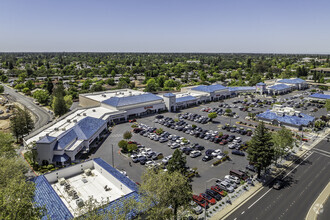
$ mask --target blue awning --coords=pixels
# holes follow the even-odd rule
[[[65,161],[69,160],[69,156],[66,154],[62,154],[64,155],[54,155],[53,158],[53,162],[67,162]]]

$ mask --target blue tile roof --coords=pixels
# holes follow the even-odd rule
[[[66,154],[62,154],[64,155],[54,155],[52,161],[55,162],[66,162],[69,158],[70,157]]]
[[[48,219],[47,216],[48,215],[50,219],[55,220],[61,220],[72,219],[73,217],[71,213],[57,194],[51,186],[45,177],[43,175],[37,177],[32,180],[35,184],[35,192],[34,201],[38,207],[45,206],[45,207],[47,211],[47,215],[43,216],[42,219],[44,220]]]
[[[257,86],[261,86],[266,85],[265,83],[261,82],[256,84]]]
[[[176,103],[184,102],[189,101],[193,101],[197,99],[193,96],[189,95],[188,96],[180,97],[181,98],[176,98]]]
[[[228,87],[229,91],[233,91],[231,92],[235,91],[239,91],[254,90],[255,92],[256,88],[257,87]]]
[[[143,94],[131,96],[121,97],[112,97],[108,99],[101,102],[111,106],[117,107],[131,105],[138,104],[142,103],[155,101],[162,100],[162,98],[158,96],[151,93],[147,93]]]
[[[215,91],[227,89],[226,87],[219,84],[214,84],[216,85],[202,85],[192,88],[192,90],[200,91],[205,92],[215,92]]]
[[[276,120],[280,122],[297,126],[303,125],[306,126],[310,123],[314,121],[315,118],[311,116],[301,113],[300,112],[300,116],[292,116],[288,115],[280,116],[276,114],[276,113],[269,110],[268,110],[263,113],[257,115],[258,118],[272,120]]]
[[[299,78],[294,78],[296,79],[284,79],[277,81],[281,83],[294,84],[304,83],[306,81]]]
[[[136,184],[131,180],[121,173],[116,169],[111,166],[103,160],[100,158],[95,158],[94,161],[95,162],[108,172],[112,174],[113,176],[119,180],[126,186],[133,191],[137,191],[138,189]]]
[[[166,93],[162,96],[167,97],[174,97],[176,96],[172,93]]]
[[[284,90],[289,88],[291,87],[285,84],[277,84],[269,87],[267,88],[274,90],[279,90],[277,91],[281,90]]]
[[[61,150],[65,148],[71,143],[76,140],[87,140],[93,135],[107,122],[101,119],[95,118],[88,116],[81,120],[73,127],[69,130],[67,131],[58,138],[58,142],[55,145],[54,150]]]
[[[36,142],[37,143],[52,143],[55,139],[56,141],[56,137],[48,136],[47,135],[45,136],[41,139]]]
[[[330,99],[330,95],[323,94],[317,93],[315,93],[309,96],[309,97],[321,99]]]

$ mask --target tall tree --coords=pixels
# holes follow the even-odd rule
[[[17,141],[22,137],[32,131],[34,127],[34,123],[31,117],[31,114],[25,107],[24,110],[18,107],[16,107],[16,110],[15,110],[13,115],[10,120],[11,130],[14,136],[16,137]]]
[[[47,79],[46,88],[49,94],[52,94],[53,92],[54,84],[53,86],[52,79],[50,78]]]
[[[65,114],[68,110],[66,103],[63,96],[59,95],[60,96],[55,96],[53,99],[52,107],[54,112],[55,116],[61,116]]]
[[[169,173],[171,173],[177,171],[184,175],[185,174],[187,169],[186,162],[186,158],[183,154],[181,150],[177,149],[176,149],[173,154],[172,158],[168,161],[167,169]]]
[[[192,194],[192,190],[187,178],[179,172],[175,171],[171,173],[162,170],[152,169],[147,169],[141,178],[142,182],[139,190],[142,196],[141,200],[145,207],[145,209],[148,209],[147,214],[147,219],[155,219],[155,215],[159,219],[169,219],[173,217],[177,220],[178,212],[180,209],[184,210],[188,208],[191,200]]]
[[[157,84],[155,80],[155,79],[152,78],[148,80],[146,86],[145,91],[149,92],[153,92],[157,91]]]
[[[282,127],[281,130],[279,130],[273,133],[272,136],[272,140],[274,144],[274,157],[275,161],[280,158],[286,154],[286,148],[291,149],[293,148],[295,141],[292,132],[284,127]]]
[[[254,164],[257,169],[258,173],[258,178],[260,178],[261,171],[262,169],[266,169],[272,162],[273,157],[274,159],[274,152],[272,140],[272,137],[268,130],[265,126],[263,122],[260,122],[254,132],[254,135],[249,143],[249,147],[247,151],[248,153],[248,158],[250,162]]]

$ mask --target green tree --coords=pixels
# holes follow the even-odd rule
[[[56,97],[56,95],[53,99],[52,106],[52,108],[54,112],[55,116],[61,116],[65,114],[68,110],[66,103],[63,96],[60,96]]]
[[[28,80],[25,84],[25,87],[29,89],[29,90],[33,90],[35,87],[35,85],[33,81],[32,80]]]
[[[183,154],[181,150],[177,149],[176,149],[173,154],[172,158],[168,161],[167,169],[169,173],[171,173],[177,171],[181,173],[183,175],[185,175],[187,170],[186,163],[186,158]]]
[[[155,79],[152,78],[148,80],[146,86],[145,91],[148,92],[153,92],[157,91],[157,84],[155,80]]]
[[[326,107],[327,111],[330,111],[330,100],[328,99],[327,98],[325,105],[325,109]]]
[[[168,79],[170,80],[166,80],[164,84],[164,87],[171,88],[173,88],[177,86],[177,82],[172,79]]]
[[[13,139],[12,135],[8,133],[0,132],[0,155],[2,156],[9,157],[7,158],[15,156],[16,153],[15,150],[13,143]]]
[[[232,110],[228,108],[225,110],[225,113],[230,114],[228,113],[232,113]]]
[[[0,85],[0,93],[3,93],[4,91],[4,86]]]
[[[142,196],[141,201],[144,206],[144,209],[147,210],[147,214],[146,219],[155,219],[155,215],[159,219],[177,219],[179,211],[183,211],[188,209],[190,201],[191,201],[192,193],[191,185],[189,184],[188,179],[179,172],[175,171],[171,173],[161,170],[151,169],[147,169],[141,178],[142,182],[139,190]],[[168,208],[171,207],[172,209]]]
[[[217,113],[216,112],[212,112],[208,114],[208,118],[212,119],[211,120],[211,121],[217,117]]]
[[[128,140],[132,138],[132,133],[130,131],[126,131],[125,133],[124,131],[123,138],[127,140]]]
[[[97,92],[105,90],[104,89],[102,85],[100,84],[94,84],[93,86],[92,84],[91,90],[90,88],[91,92]]]
[[[22,89],[22,92],[27,95],[30,94],[30,89],[26,87]]]
[[[275,144],[273,145],[274,151],[274,157],[275,161],[280,158],[286,154],[286,148],[292,149],[294,145],[295,141],[292,132],[284,127],[282,127],[281,130],[279,130],[273,133],[272,136],[272,142]]]
[[[16,107],[16,110],[15,110],[13,115],[10,120],[10,124],[11,130],[13,134],[16,137],[17,143],[19,139],[20,138],[32,131],[34,127],[34,123],[29,112],[26,108],[24,110],[18,107]]]
[[[53,86],[52,79],[50,78],[48,78],[46,84],[46,88],[49,94],[52,94],[53,92],[54,84]]]
[[[248,158],[250,162],[254,164],[257,169],[258,174],[258,178],[260,178],[261,171],[262,169],[266,169],[272,162],[273,157],[274,159],[274,152],[272,140],[272,137],[268,130],[265,126],[263,122],[260,122],[254,132],[254,135],[249,143],[249,146],[247,151],[248,153]]]
[[[50,95],[49,97],[49,94],[47,90],[38,90],[33,93],[33,98],[37,100],[40,104],[42,104],[46,105],[48,103]]]
[[[127,149],[129,152],[136,151],[138,148],[136,144],[128,144],[127,147]]]
[[[121,148],[123,152],[127,152],[128,148],[127,149],[128,144],[126,140],[122,140],[118,142],[119,149],[120,148]]]
[[[67,109],[70,109],[71,105],[72,107],[73,101],[72,95],[66,95],[65,97],[64,95],[64,100],[66,104]]]

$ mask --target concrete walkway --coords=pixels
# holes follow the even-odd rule
[[[305,219],[308,220],[316,220],[319,213],[320,214],[322,212],[323,208],[323,206],[329,197],[330,195],[330,183],[328,183],[328,184],[320,194],[316,200],[315,200],[313,204],[310,208]]]

